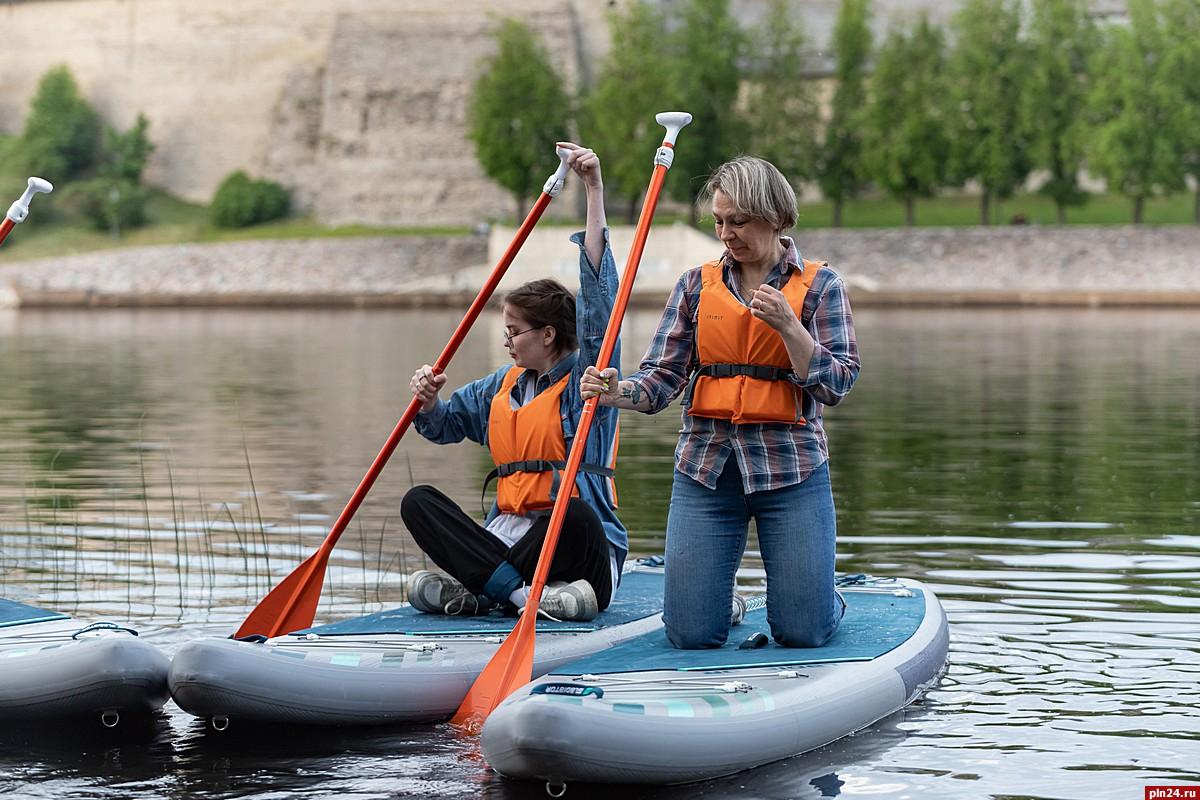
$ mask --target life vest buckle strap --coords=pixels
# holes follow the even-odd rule
[[[754,364],[741,364],[720,363],[703,365],[699,369],[697,375],[707,375],[718,378],[745,375],[756,379],[769,380],[786,380],[795,374],[792,370],[770,366]]]
[[[719,378],[725,378],[743,375],[756,379],[780,381],[790,380],[795,374],[793,370],[764,365],[748,364],[716,363],[701,365],[692,376],[683,395],[682,402],[683,407],[690,408],[696,380],[703,376]]]
[[[492,470],[487,477],[489,481],[497,477],[505,477],[520,472],[541,472],[556,469],[565,468],[565,461],[553,461],[538,459],[531,459],[504,463],[499,465]]]
[[[481,507],[487,515],[485,500],[487,488],[495,478],[509,476],[519,472],[540,472],[553,471],[553,479],[549,498],[552,502],[557,498],[560,482],[560,470],[566,469],[566,462],[537,459],[532,459],[504,463],[498,465],[487,474],[481,493]],[[614,472],[612,468],[588,464],[581,464],[578,471],[599,475],[606,478],[614,478]]]

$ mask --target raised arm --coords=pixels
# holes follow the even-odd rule
[[[595,363],[601,350],[607,326],[619,288],[619,277],[608,240],[600,162],[596,153],[590,149],[568,142],[557,145],[569,151],[566,164],[578,174],[585,187],[587,203],[586,228],[582,233],[574,233],[571,238],[581,249],[579,269],[580,289],[577,302],[577,329],[580,352],[580,362],[576,369],[577,377],[583,367]],[[619,341],[609,363],[619,364],[620,346]]]
[[[599,156],[592,150],[569,142],[561,142],[556,145],[572,151],[567,160],[568,165],[580,178],[585,188],[587,206],[584,248],[592,265],[598,268],[604,253],[604,231],[607,225],[604,204],[603,187]]]

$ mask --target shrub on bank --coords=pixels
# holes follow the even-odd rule
[[[277,183],[264,180],[253,180],[243,171],[238,170],[227,176],[219,186],[209,207],[209,217],[213,225],[220,228],[241,228],[286,217],[289,211],[290,199],[286,189]]]
[[[101,177],[87,181],[68,185],[64,191],[63,197],[79,211],[92,225],[95,229],[109,231],[115,237],[122,228],[144,226],[147,221],[146,207],[151,193],[147,188],[134,181],[109,177]]]

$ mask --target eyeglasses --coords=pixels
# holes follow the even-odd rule
[[[537,327],[534,327],[513,333],[509,333],[506,329],[502,334],[503,340],[506,347],[511,347],[513,339],[527,332],[540,329]]]

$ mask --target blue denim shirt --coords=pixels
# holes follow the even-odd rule
[[[580,290],[577,296],[576,326],[580,349],[564,358],[536,382],[534,394],[539,394],[569,373],[571,378],[561,396],[561,418],[568,454],[572,446],[584,405],[578,386],[584,368],[594,364],[599,354],[618,290],[619,280],[609,241],[609,231],[604,229],[604,253],[598,267],[590,262],[583,244],[584,232],[577,232],[569,238],[579,249]],[[506,365],[490,375],[461,387],[427,413],[418,414],[414,421],[414,428],[428,440],[440,444],[454,443],[467,439],[487,446],[491,403],[511,366]],[[618,568],[628,553],[628,533],[616,514],[616,500],[609,490],[609,480],[580,470],[575,481],[581,497],[595,509],[617,554]],[[612,463],[617,441],[617,409],[598,405],[587,439],[582,463],[607,467]],[[535,373],[527,369],[517,380],[512,394],[519,402]],[[615,367],[620,365],[620,339],[609,363]],[[500,512],[494,502],[487,518],[488,523]]]

